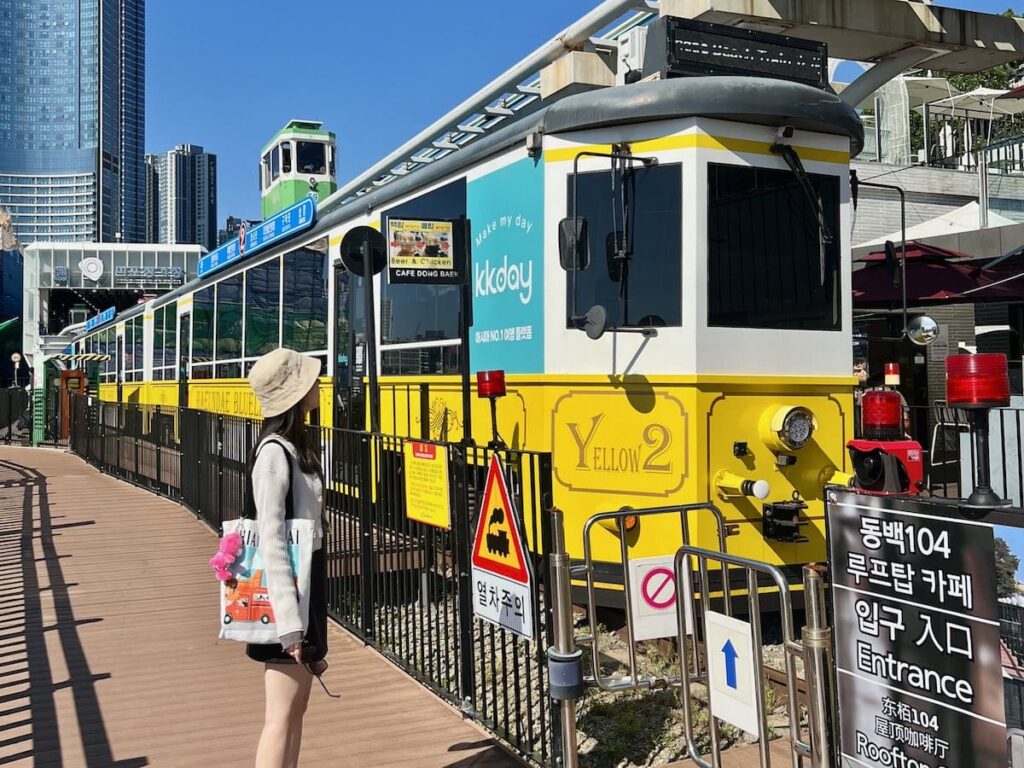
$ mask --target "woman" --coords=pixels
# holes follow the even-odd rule
[[[276,644],[247,646],[247,656],[265,664],[265,723],[256,753],[256,768],[291,768],[298,765],[303,721],[314,675],[320,675],[327,666],[323,660],[327,650],[325,572],[323,547],[323,473],[316,448],[306,425],[306,416],[319,405],[319,361],[284,348],[268,353],[254,364],[248,379],[264,414],[264,425],[260,438],[248,461],[252,498],[247,506],[254,506],[264,561],[267,587],[280,641]],[[285,519],[292,517],[315,521],[308,621],[304,627],[285,539]]]

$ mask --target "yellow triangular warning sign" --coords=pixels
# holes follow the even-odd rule
[[[499,458],[494,454],[489,469],[473,549],[472,563],[474,567],[527,585],[530,580],[518,519],[518,513],[512,503]]]

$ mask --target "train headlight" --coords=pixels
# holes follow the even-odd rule
[[[761,430],[762,438],[768,447],[777,453],[800,450],[809,443],[817,426],[813,415],[808,409],[801,406],[778,406],[766,410],[761,421]]]

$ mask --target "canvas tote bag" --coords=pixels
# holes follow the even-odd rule
[[[251,477],[247,477],[244,517],[223,522],[223,535],[236,532],[240,535],[244,548],[230,569],[235,578],[235,586],[227,586],[232,582],[220,582],[220,638],[255,644],[271,644],[280,642],[269,593],[251,486]],[[300,615],[304,630],[308,627],[311,567],[315,521],[294,518],[293,501],[290,472],[289,489],[286,498],[285,536],[286,546],[297,591]],[[290,469],[292,462],[291,455],[286,451]],[[263,443],[278,442],[271,439]]]

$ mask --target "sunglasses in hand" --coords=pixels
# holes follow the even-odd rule
[[[316,654],[316,648],[311,645],[304,645],[301,650],[301,661],[303,665],[320,683],[326,694],[332,698],[340,698],[340,694],[334,694],[328,688],[322,677],[328,668],[328,664],[325,659],[313,660]]]

